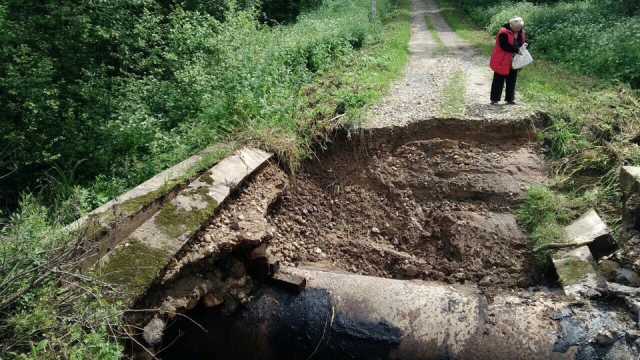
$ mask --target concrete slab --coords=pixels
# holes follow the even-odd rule
[[[266,164],[272,155],[263,151],[254,149],[242,149],[217,164],[185,188],[173,199],[165,204],[146,221],[130,233],[122,243],[116,246],[98,262],[96,270],[103,280],[119,287],[126,293],[126,297],[131,303],[146,291],[166,266],[171,267],[170,261],[183,246],[213,216],[219,205],[225,201],[232,191],[238,188],[246,178]]]
[[[599,284],[603,284],[605,280],[601,274],[600,270],[591,253],[588,246],[583,246],[571,250],[559,251],[551,256],[553,263],[559,277],[559,280],[564,289],[565,294],[569,295],[588,296],[596,292]]]
[[[82,264],[82,268],[86,270],[90,268],[111,249],[122,241],[132,232],[159,210],[163,203],[171,199],[186,186],[186,181],[205,166],[209,166],[215,157],[228,151],[220,146],[213,146],[163,171],[129,191],[111,200],[72,223],[66,228],[72,232],[79,232],[79,235],[85,238],[85,259]]]
[[[258,149],[245,148],[240,150],[233,156],[227,157],[205,174],[201,179],[208,181],[211,179],[209,194],[212,198],[220,203],[225,199],[234,188],[256,169],[267,161],[273,155]],[[210,178],[205,178],[207,174]]]
[[[622,198],[623,208],[622,206],[623,223],[626,227],[631,228],[636,230],[640,230],[640,167],[626,166],[621,168],[619,181],[622,192]]]
[[[581,243],[590,242],[589,247],[594,257],[599,258],[612,252],[617,247],[611,236],[607,225],[598,215],[594,209],[590,209],[579,218],[564,228],[567,241],[571,243]]]

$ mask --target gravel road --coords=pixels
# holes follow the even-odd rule
[[[517,119],[531,115],[531,108],[521,102],[516,106],[502,104],[495,106],[490,105],[489,94],[493,74],[488,65],[488,58],[481,55],[480,51],[468,42],[457,35],[445,21],[435,0],[412,0],[411,13],[412,20],[411,37],[408,47],[411,57],[402,77],[392,84],[386,97],[372,107],[367,120],[362,127],[375,128],[404,125],[413,122],[438,118],[459,118],[485,120],[512,118]],[[437,37],[432,36],[425,21],[426,16],[435,30]]]

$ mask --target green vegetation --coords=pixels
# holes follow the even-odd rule
[[[589,273],[593,273],[594,269],[592,264],[577,257],[572,256],[556,264],[558,268],[558,273],[563,274],[560,279],[564,286],[576,284],[581,282],[583,275]]]
[[[191,176],[238,147],[248,144],[277,152],[294,170],[301,159],[311,154],[310,145],[320,139],[338,120],[357,127],[363,107],[376,101],[401,72],[408,58],[407,43],[411,32],[408,0],[379,0],[375,24],[370,20],[370,2],[362,0],[290,1],[184,1],[128,0],[46,3],[34,1],[0,0],[0,106],[3,110],[0,133],[0,357],[33,359],[62,357],[72,359],[117,359],[121,354],[121,339],[127,335],[120,323],[125,305],[104,301],[124,297],[105,281],[117,280],[77,274],[80,262],[72,250],[84,245],[82,236],[64,233],[64,225],[163,170],[216,143],[215,149],[183,176]],[[132,212],[148,203],[148,196],[122,204]],[[176,184],[170,180],[158,193],[164,194]],[[109,273],[131,276],[115,268]]]
[[[34,197],[26,195],[22,200],[20,210],[12,214],[9,223],[0,230],[0,321],[0,355],[3,359],[16,358],[38,359],[53,358],[83,359],[87,358],[110,359],[119,357],[122,347],[115,339],[121,336],[122,330],[119,324],[122,313],[120,304],[107,304],[104,299],[113,295],[112,289],[106,284],[76,272],[83,259],[76,254],[76,250],[81,241],[81,237],[62,228],[64,213],[57,218],[51,218],[50,211],[38,203]]]
[[[152,248],[142,243],[135,239],[128,239],[117,247],[109,256],[109,260],[103,267],[98,270],[97,278],[115,286],[123,286],[126,294],[133,300],[152,283],[160,269],[165,265],[172,254],[165,250]]]
[[[451,78],[443,91],[445,98],[438,111],[438,116],[443,117],[451,117],[462,114],[464,111],[465,85],[466,78],[463,71],[456,71]]]
[[[425,23],[428,29],[430,34],[436,43],[439,45],[437,50],[434,55],[435,56],[442,54],[446,54],[450,53],[449,49],[445,46],[442,40],[439,36],[435,28],[431,22],[429,15],[425,13],[424,17],[425,21]]]
[[[566,225],[571,218],[571,213],[569,199],[538,184],[531,186],[526,193],[526,199],[517,211],[518,218],[529,234],[533,248],[550,243],[562,241],[564,237],[564,230],[562,225]],[[536,265],[540,273],[543,273],[546,268],[547,251],[541,251],[535,254],[536,258]]]
[[[157,226],[171,238],[176,238],[184,234],[189,231],[196,231],[207,219],[213,215],[218,204],[215,200],[208,195],[196,193],[187,195],[193,203],[203,203],[206,205],[199,209],[192,209],[188,211],[184,209],[178,209],[173,203],[166,203],[156,216],[154,221]],[[203,187],[202,189],[206,191],[207,189]]]
[[[640,58],[640,37],[634,35],[640,33],[640,2],[627,0],[594,0],[566,1],[548,0],[528,1],[458,0],[450,0],[445,2],[460,12],[465,13],[472,22],[490,34],[496,34],[500,26],[517,14],[524,19],[527,38],[531,45],[530,51],[535,55],[565,66],[576,73],[597,76],[607,81],[619,81],[627,84],[636,89],[640,89],[640,65],[637,61],[627,60]]]
[[[528,231],[535,247],[562,237],[562,225],[593,207],[613,226],[620,220],[619,207],[620,191],[617,180],[620,167],[626,165],[640,166],[640,149],[637,135],[640,131],[640,100],[638,96],[639,62],[619,60],[622,53],[640,57],[640,38],[636,37],[627,44],[626,36],[618,36],[620,28],[631,31],[640,25],[639,9],[626,1],[536,1],[538,3],[478,0],[440,0],[445,17],[458,34],[480,48],[485,56],[490,54],[498,27],[516,14],[523,17],[528,40],[535,61],[519,74],[517,91],[526,101],[546,114],[546,121],[538,136],[554,176],[548,188],[534,186],[527,192],[528,198],[519,211],[520,219]],[[565,46],[567,37],[580,46]],[[544,259],[544,255],[538,255],[539,264]],[[454,16],[464,12],[466,17]]]

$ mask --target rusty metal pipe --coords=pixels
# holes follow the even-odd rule
[[[625,359],[637,357],[637,345],[622,331],[636,326],[634,320],[623,311],[592,307],[588,302],[578,306],[543,295],[524,294],[496,297],[490,305],[476,288],[395,280],[311,270],[287,268],[282,270],[307,278],[307,289],[298,295],[266,286],[249,306],[230,316],[222,316],[218,310],[201,307],[190,316],[203,324],[208,334],[194,326],[180,327],[188,334],[173,348],[191,351],[203,359],[219,358],[250,359],[537,359],[589,359],[605,355],[609,359]]]

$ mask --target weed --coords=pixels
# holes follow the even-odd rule
[[[430,34],[434,40],[438,45],[438,49],[435,51],[433,55],[436,56],[441,55],[445,55],[450,53],[449,49],[445,46],[442,40],[439,36],[432,23],[428,14],[425,14],[424,17],[425,22]]]
[[[464,72],[459,70],[454,73],[448,83],[443,90],[444,96],[444,100],[440,106],[437,114],[442,117],[449,117],[458,116],[462,114],[464,110],[465,96],[465,84],[466,78]]]

